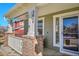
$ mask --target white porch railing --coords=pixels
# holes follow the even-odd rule
[[[23,42],[22,42],[21,38],[10,35],[8,35],[8,45],[19,53],[22,54],[22,46]]]

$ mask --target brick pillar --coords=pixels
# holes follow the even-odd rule
[[[38,44],[36,46],[36,51],[37,55],[43,55],[43,45],[44,37],[42,36],[36,36],[36,37]]]
[[[23,41],[22,54],[24,56],[41,56],[43,52],[43,36],[38,36],[34,37],[30,36],[28,36],[24,38]]]
[[[36,45],[37,41],[34,37],[28,36],[24,38],[23,41],[22,54],[24,56],[36,56],[35,47],[35,43]]]

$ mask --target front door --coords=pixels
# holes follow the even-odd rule
[[[78,22],[79,17],[77,16],[71,16],[69,17],[62,17],[61,31],[61,39],[62,37],[61,42],[61,51],[62,51],[68,54],[74,55],[78,55],[79,53],[79,41],[78,43],[79,39],[79,20]]]

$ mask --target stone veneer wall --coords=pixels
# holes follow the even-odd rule
[[[42,56],[43,50],[43,40],[44,40],[43,36],[38,36],[34,37],[30,36],[25,36],[27,37],[21,37],[23,42],[22,47],[22,54],[20,55],[25,56]],[[8,35],[13,35],[14,37],[14,34],[10,33],[7,33],[6,36],[5,43],[4,41],[4,46],[8,46]],[[15,36],[15,37],[16,37],[17,36]]]
[[[24,56],[35,56],[36,55],[35,50],[35,40],[36,42],[35,38],[31,37],[25,37],[23,40],[23,41],[22,54]]]
[[[44,43],[44,37],[42,36],[36,36],[36,37],[38,44],[36,46],[36,52],[39,56],[39,52],[41,55],[43,53]]]
[[[28,36],[24,39],[23,38],[23,42],[22,55],[25,56],[41,56],[43,52],[43,36],[38,36],[34,37]]]

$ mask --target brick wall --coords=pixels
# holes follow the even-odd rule
[[[22,47],[22,56],[41,56],[43,52],[43,38],[44,40],[43,36],[38,36],[34,37],[30,36],[25,36],[27,37],[21,37],[23,42]],[[9,33],[11,34],[7,33],[6,36],[5,43],[4,41],[4,46],[8,46],[8,35],[15,35],[13,34]]]
[[[35,48],[37,54],[39,55],[41,52],[41,56],[43,52],[43,45],[44,37],[42,36],[36,36],[37,42],[39,43],[35,46],[36,50]]]
[[[35,56],[36,55],[35,50],[35,41],[36,41],[34,37],[26,37],[23,39],[23,43],[22,54],[24,56]]]
[[[42,55],[43,49],[43,37],[42,36],[30,37],[32,36],[28,36],[24,39],[23,40],[23,45],[22,52],[23,54],[21,55],[26,56],[35,56]]]

